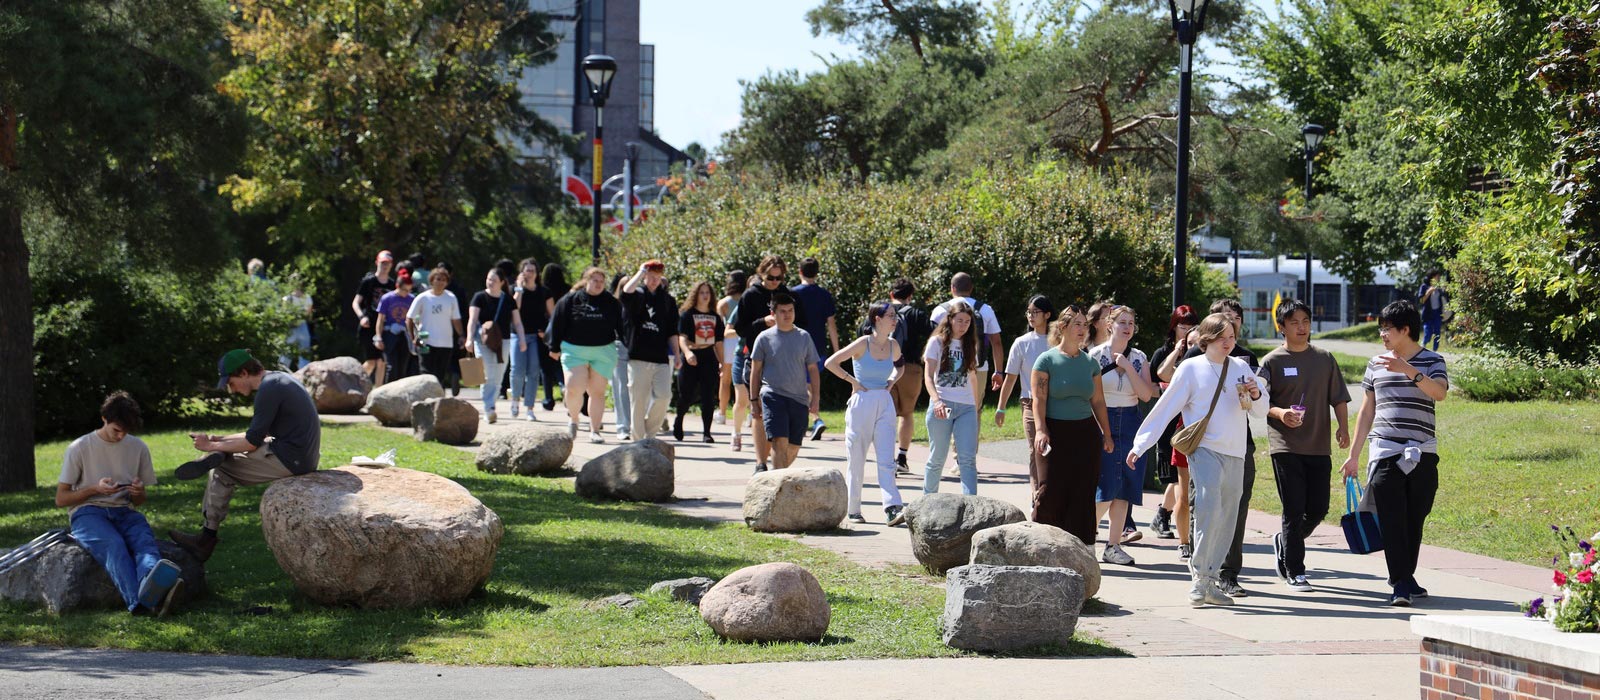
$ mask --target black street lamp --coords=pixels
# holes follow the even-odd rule
[[[1192,59],[1194,45],[1202,29],[1208,0],[1167,0],[1180,50],[1180,85],[1177,148],[1176,223],[1172,301],[1173,309],[1183,304],[1187,253],[1188,191],[1190,136],[1190,109],[1192,86]]]
[[[590,97],[595,109],[595,124],[593,138],[593,158],[592,169],[593,191],[593,206],[592,253],[594,264],[598,265],[600,261],[601,193],[603,182],[603,149],[602,145],[603,123],[603,108],[608,98],[611,84],[617,70],[617,63],[611,56],[597,54],[585,57],[582,62],[582,69],[588,84]]]
[[[1307,123],[1301,130],[1304,139],[1305,179],[1304,192],[1308,210],[1312,195],[1312,182],[1314,166],[1314,159],[1326,134],[1325,128],[1319,125]],[[1308,231],[1306,243],[1306,285],[1305,302],[1311,310],[1313,320],[1315,313],[1314,288],[1312,284],[1312,259],[1311,238]]]

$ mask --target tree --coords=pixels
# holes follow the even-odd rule
[[[213,88],[215,57],[206,52],[221,32],[215,4],[204,0],[61,0],[0,5],[0,288],[9,302],[0,306],[0,492],[34,488],[33,296],[25,222],[60,221],[53,244],[94,248],[102,255],[128,254],[134,263],[198,266],[218,260],[226,252],[217,239],[212,206],[201,184],[218,179],[237,155],[238,116]]]
[[[869,50],[880,50],[902,42],[908,45],[919,60],[927,62],[932,46],[963,46],[973,43],[981,26],[979,4],[972,0],[824,0],[823,4],[807,12],[806,18],[815,37],[827,32],[856,43]]]

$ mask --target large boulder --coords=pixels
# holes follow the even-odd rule
[[[764,472],[754,476],[746,484],[743,503],[743,518],[751,529],[764,532],[801,532],[836,529],[845,516],[847,508],[847,486],[841,472],[832,468],[791,468]]]
[[[545,429],[532,426],[524,426],[492,434],[481,444],[476,457],[477,469],[490,473],[532,475],[553,472],[562,468],[571,454],[574,440],[564,431]]]
[[[374,389],[369,393],[364,410],[385,425],[394,426],[410,426],[412,414],[411,405],[424,400],[445,397],[445,391],[439,381],[433,375],[423,374],[387,383]]]
[[[738,641],[819,641],[826,632],[831,618],[831,609],[817,579],[805,569],[790,563],[768,563],[740,569],[719,581],[701,599],[699,608],[703,619],[722,637]]]
[[[981,530],[972,538],[970,563],[1001,566],[1033,566],[1067,568],[1076,572],[1084,578],[1086,598],[1097,594],[1101,583],[1101,569],[1092,549],[1076,536],[1054,526],[1030,521],[1024,521]]]
[[[40,605],[56,616],[67,611],[94,609],[125,609],[125,603],[103,567],[74,540],[69,539],[50,545],[36,557],[0,574],[0,600],[29,605]],[[179,565],[184,583],[173,600],[179,608],[205,594],[206,580],[204,564],[171,541],[157,540],[161,556]]]
[[[942,493],[924,495],[907,506],[903,514],[910,533],[913,553],[921,564],[932,573],[940,574],[969,562],[971,539],[980,530],[1026,520],[1021,510],[1007,502],[983,496]]]
[[[672,499],[675,486],[674,464],[672,459],[659,448],[665,444],[652,439],[625,444],[588,461],[581,469],[575,481],[575,492],[583,498],[653,502],[662,502]]]
[[[503,531],[499,517],[459,484],[438,475],[396,467],[380,469],[346,466],[274,481],[261,497],[260,508],[263,534],[278,563],[304,595],[327,605],[353,605],[366,608],[408,607],[459,603],[487,581]]]
[[[294,374],[302,383],[313,399],[320,414],[352,414],[360,411],[365,404],[372,389],[371,380],[363,370],[360,361],[353,357],[344,356],[309,363]]]
[[[1013,651],[1048,645],[1066,645],[1072,638],[1085,597],[1083,577],[1065,568],[969,565],[951,569],[946,576],[946,602],[941,621],[945,645],[964,650],[1001,652]]]
[[[472,404],[459,398],[445,397],[420,401],[412,405],[411,423],[414,437],[419,441],[431,441],[454,445],[464,445],[470,443],[477,436],[480,414]]]

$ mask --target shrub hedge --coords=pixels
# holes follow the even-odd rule
[[[1600,399],[1600,362],[1581,363],[1564,360],[1552,353],[1544,355],[1516,354],[1490,349],[1478,349],[1450,368],[1452,387],[1470,399],[1495,402],[1538,400],[1563,401],[1586,401]]]

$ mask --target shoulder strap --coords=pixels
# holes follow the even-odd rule
[[[1208,421],[1214,411],[1221,393],[1227,375],[1228,369],[1231,364],[1231,358],[1225,358],[1223,364],[1223,368],[1218,381],[1217,387],[1204,420]]]

